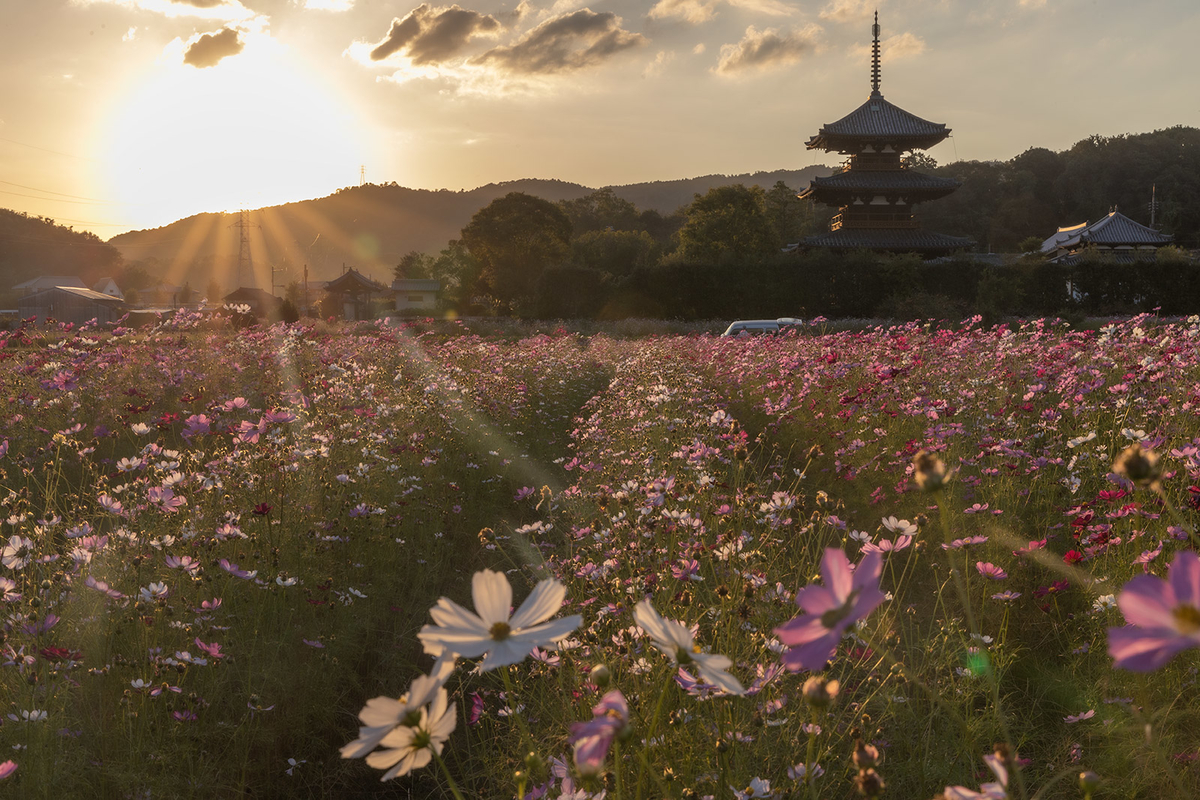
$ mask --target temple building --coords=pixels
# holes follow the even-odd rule
[[[1158,248],[1169,245],[1173,242],[1173,237],[1141,224],[1122,214],[1114,208],[1108,215],[1096,221],[1058,229],[1056,233],[1043,242],[1041,253],[1053,263],[1075,263],[1083,252],[1088,249],[1123,262],[1132,262],[1140,258],[1152,259]]]
[[[861,249],[889,252],[914,252],[930,259],[972,246],[970,239],[923,231],[912,210],[917,203],[944,197],[962,185],[957,180],[921,174],[904,166],[901,159],[908,151],[928,149],[951,135],[945,124],[929,122],[886,101],[880,91],[880,30],[877,11],[873,28],[872,91],[867,101],[845,117],[824,126],[807,143],[807,148],[839,153],[847,157],[841,170],[828,177],[814,179],[800,197],[840,208],[828,232],[804,239],[805,247],[820,247],[843,251]]]

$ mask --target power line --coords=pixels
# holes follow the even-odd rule
[[[0,190],[0,194],[3,194],[57,203],[65,203],[95,205],[112,205],[114,204],[103,201],[70,200],[66,199],[41,197],[39,196]]]
[[[103,203],[108,203],[111,201],[106,201],[95,198],[80,196],[57,192],[50,190],[45,190],[37,187],[33,187],[0,180],[0,184],[3,184],[33,191],[81,200],[98,202]]]
[[[7,142],[25,147],[66,157],[89,161],[95,161],[95,159],[76,155],[41,147],[2,137],[0,137],[0,141]]]

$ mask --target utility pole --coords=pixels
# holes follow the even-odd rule
[[[1152,183],[1152,198],[1149,204],[1150,214],[1150,227],[1155,228],[1156,211],[1158,204],[1156,198],[1156,185]]]

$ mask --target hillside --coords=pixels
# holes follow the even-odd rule
[[[254,210],[249,213],[251,251],[259,285],[267,286],[273,266],[276,285],[301,278],[304,264],[309,266],[309,280],[329,280],[342,272],[343,265],[353,266],[379,280],[390,280],[391,269],[403,255],[414,250],[435,253],[458,235],[473,215],[493,200],[516,190],[554,201],[580,198],[595,189],[562,181],[529,179],[488,185],[470,191],[418,190],[391,184],[346,188],[326,197]],[[130,261],[143,261],[173,283],[204,287],[213,276],[224,285],[233,285],[240,243],[237,214],[201,214],[152,230],[128,232],[109,240]],[[829,174],[829,168],[811,167],[804,170],[767,172],[734,176],[710,175],[696,178],[612,187],[617,195],[644,209],[669,214],[712,187],[736,183],[757,184],[769,189],[778,179],[799,190],[816,174]]]
[[[13,285],[44,275],[81,276],[90,286],[101,278],[115,275],[120,268],[121,254],[114,246],[105,243],[93,234],[75,231],[68,227],[57,224],[51,219],[36,217],[0,208],[0,307],[15,307],[15,296],[9,291]]]

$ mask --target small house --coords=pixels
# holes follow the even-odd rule
[[[92,287],[92,290],[123,301],[124,299],[124,294],[114,280],[110,277],[103,278]]]
[[[363,275],[352,267],[339,277],[328,282],[325,287],[329,300],[338,309],[345,320],[360,320],[373,319],[375,315],[372,306],[373,297],[386,294],[387,288],[382,284]]]
[[[261,318],[276,315],[282,305],[283,300],[262,289],[247,287],[242,287],[224,296],[223,303],[230,305],[244,305],[249,307],[251,315]]]
[[[428,313],[435,311],[437,306],[437,296],[440,289],[440,281],[431,279],[395,279],[391,285],[395,300],[395,311],[401,314]]]

